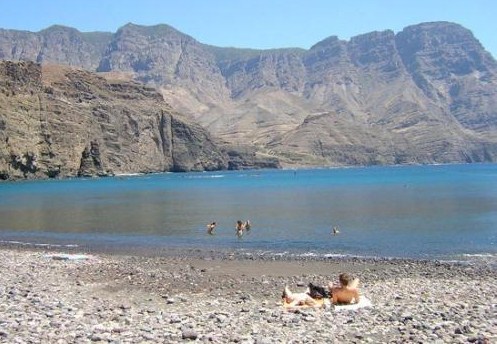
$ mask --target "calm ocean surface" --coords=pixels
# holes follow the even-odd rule
[[[497,165],[492,164],[385,167],[334,169],[242,171],[124,176],[111,178],[38,181],[32,182],[0,183],[0,243],[18,242],[28,245],[76,245],[86,249],[92,248],[158,250],[170,248],[195,248],[213,250],[240,250],[270,254],[300,254],[427,258],[432,259],[483,259],[493,263],[497,258]],[[252,230],[241,239],[235,236],[235,222],[239,219],[252,221]],[[219,223],[213,236],[206,235],[206,224],[213,221]],[[335,237],[330,234],[333,225],[340,226],[341,233]]]

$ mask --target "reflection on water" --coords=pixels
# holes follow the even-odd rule
[[[127,240],[129,245],[187,245],[202,247],[227,247],[257,249],[314,251],[360,255],[411,256],[459,253],[496,253],[497,221],[497,165],[456,165],[452,166],[432,166],[306,170],[290,171],[267,171],[166,174],[86,180],[44,181],[0,184],[0,238],[51,236],[51,241],[60,238],[77,241],[92,240],[96,242],[111,239],[121,243]],[[251,219],[253,230],[240,241],[235,236],[235,221]],[[205,225],[213,221],[218,223],[215,237],[206,236]],[[340,235],[333,237],[329,233],[335,224],[341,228]]]

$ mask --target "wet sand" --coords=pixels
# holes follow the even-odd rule
[[[4,247],[0,251],[0,342],[67,343],[174,343],[188,341],[223,343],[483,343],[497,342],[497,270],[490,266],[407,260],[330,258],[280,259],[276,257],[250,256],[227,252],[172,251],[163,256],[152,256],[79,252],[72,250],[71,254],[81,253],[85,256],[62,256],[60,251]],[[287,311],[281,305],[281,292],[286,284],[293,290],[304,290],[309,282],[325,285],[331,280],[336,281],[339,272],[349,272],[361,279],[361,293],[372,301],[374,307],[338,312],[334,308]]]

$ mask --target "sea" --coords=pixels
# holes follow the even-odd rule
[[[463,164],[459,165],[441,165],[230,171],[129,175],[101,178],[6,182],[0,183],[0,244],[40,247],[47,246],[90,251],[98,249],[158,253],[171,249],[180,250],[229,251],[274,256],[355,257],[368,258],[406,258],[453,261],[480,261],[495,265],[497,258],[497,164]],[[250,221],[252,228],[241,237],[235,235],[236,220]],[[217,222],[213,235],[207,234],[206,224]],[[334,226],[340,230],[336,236],[331,233]]]

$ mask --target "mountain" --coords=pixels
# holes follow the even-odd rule
[[[85,69],[94,70],[97,68],[104,53],[113,35],[109,33],[102,32],[82,33],[75,29],[58,25],[54,25],[46,29],[36,33],[26,31],[8,30],[0,29],[0,59],[20,61],[27,60],[41,63],[46,62],[57,64],[64,64]]]
[[[228,168],[228,154],[220,150],[205,129],[180,117],[163,100],[161,95],[153,88],[133,82],[108,79],[91,72],[53,65],[41,66],[33,62],[18,62],[2,61],[0,67],[0,179],[39,178],[78,176],[103,176],[116,173],[219,170]]]
[[[278,159],[282,166],[318,165],[323,166],[387,164],[474,162],[497,162],[497,63],[468,29],[454,23],[434,22],[410,26],[397,33],[389,30],[363,34],[344,41],[332,35],[308,49],[290,48],[265,50],[224,48],[205,45],[167,25],[145,26],[127,24],[114,33],[81,33],[74,29],[57,26],[35,33],[6,30],[0,30],[0,58],[15,60],[32,60],[41,63],[60,63],[101,73],[112,73],[156,88],[174,109],[209,131],[212,136],[230,155],[232,169],[247,165],[240,157],[249,155],[267,159]]]

